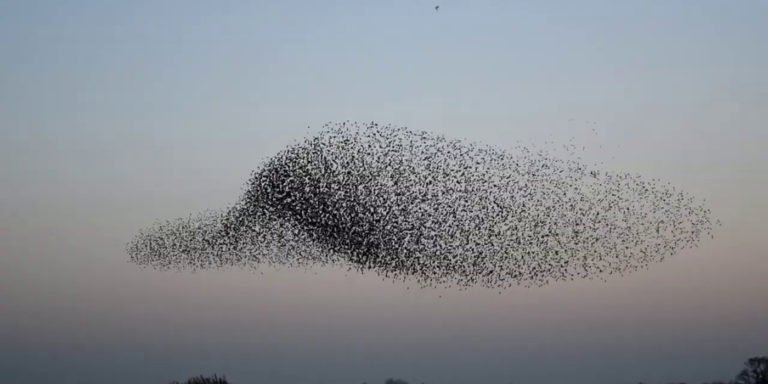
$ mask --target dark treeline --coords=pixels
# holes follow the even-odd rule
[[[207,377],[201,375],[196,377],[193,377],[185,381],[183,384],[230,384],[227,380],[225,376],[219,377],[214,374],[213,376]],[[169,384],[182,384],[177,381],[174,381]]]
[[[713,381],[701,384],[768,384],[768,356],[754,357],[747,360],[744,364],[744,366],[734,379],[723,381]],[[182,383],[175,381],[169,384],[230,384],[225,377],[219,377],[214,375],[210,377],[199,376],[191,378]],[[388,378],[384,384],[411,384],[407,381],[402,379]],[[665,383],[668,384],[688,384],[686,383]],[[642,382],[638,384],[647,384]],[[363,384],[369,384],[364,382]]]

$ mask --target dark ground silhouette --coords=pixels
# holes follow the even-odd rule
[[[195,377],[190,378],[182,383],[174,381],[169,384],[229,384],[224,375],[220,377],[214,374],[214,376],[206,377],[202,375]]]
[[[745,361],[743,369],[739,372],[733,380],[725,381],[713,381],[700,384],[768,384],[768,356],[761,356],[759,357],[753,357]],[[182,383],[175,381],[169,384],[230,384],[224,376],[220,377],[214,375],[210,377],[206,377],[202,376],[193,377]],[[402,379],[388,378],[384,384],[411,384],[407,381]],[[667,384],[688,384],[683,382],[677,383],[664,383]],[[649,384],[641,382],[637,384]],[[368,384],[366,381],[362,384]]]

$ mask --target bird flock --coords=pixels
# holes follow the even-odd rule
[[[710,210],[692,196],[672,186],[631,174],[601,171],[576,160],[559,158],[524,146],[504,149],[391,125],[345,122],[326,124],[320,132],[283,149],[253,172],[241,197],[231,207],[174,220],[160,221],[140,231],[127,246],[131,262],[160,269],[200,269],[233,266],[283,265],[301,267],[338,264],[352,270],[377,273],[387,279],[416,281],[422,286],[440,286],[505,288],[516,285],[539,286],[557,281],[600,278],[632,272],[699,244],[704,237],[712,236],[713,226]]]

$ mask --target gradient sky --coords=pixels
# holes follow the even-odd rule
[[[428,1],[16,1],[0,0],[0,380],[4,383],[160,383],[216,371],[239,383],[310,384],[381,383],[389,375],[425,383],[623,383],[731,379],[747,357],[768,353],[768,199],[768,1],[440,1],[440,12]],[[333,269],[244,271],[230,270],[193,273],[147,271],[129,263],[123,246],[139,229],[159,220],[226,206],[237,198],[249,174],[264,159],[328,121],[349,120],[387,122],[510,147],[518,143],[555,148],[571,140],[586,147],[582,156],[606,169],[627,171],[671,182],[707,201],[722,225],[714,240],[629,276],[502,291],[424,289]]]

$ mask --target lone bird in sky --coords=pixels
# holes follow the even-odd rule
[[[440,6],[438,5],[437,5],[434,7],[435,11],[439,11]]]

